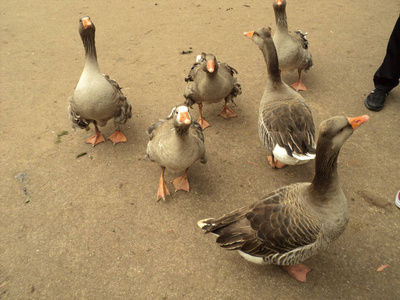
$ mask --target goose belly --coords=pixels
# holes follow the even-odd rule
[[[84,118],[98,121],[107,120],[115,116],[119,112],[120,106],[117,100],[116,93],[114,89],[108,81],[101,75],[93,78],[86,76],[82,76],[74,92],[74,110]]]
[[[176,144],[168,144],[161,141],[151,141],[148,146],[148,154],[150,159],[157,162],[159,165],[163,166],[169,170],[175,172],[179,172],[183,171],[188,168],[192,165],[204,155],[204,145],[197,143],[190,147],[186,145]]]
[[[199,88],[198,97],[201,102],[215,103],[219,102],[223,99],[228,95],[229,95],[232,90],[232,85],[222,81],[215,81],[217,82],[210,81],[206,81],[201,84],[200,84]]]

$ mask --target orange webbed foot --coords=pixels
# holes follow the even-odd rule
[[[300,264],[293,265],[287,266],[282,266],[282,268],[288,272],[290,276],[301,282],[306,282],[307,280],[306,275],[307,277],[307,273],[311,271],[311,269],[305,265],[300,263]]]
[[[105,140],[100,131],[98,132],[96,132],[96,134],[89,138],[86,142],[87,143],[92,144],[93,147],[102,142],[105,142]]]
[[[123,133],[119,130],[118,130],[109,137],[107,138],[110,139],[113,143],[114,145],[121,142],[126,142],[127,140]]]
[[[185,174],[173,180],[172,182],[175,188],[175,192],[179,190],[183,190],[184,191],[189,192],[189,183],[187,179],[186,172]]]
[[[232,110],[225,104],[224,106],[218,115],[226,119],[231,118],[237,117],[237,114]]]
[[[210,127],[210,124],[203,118],[199,118],[197,121],[201,127],[203,129],[201,130],[205,130],[208,127]]]
[[[279,169],[284,167],[288,165],[277,160],[272,156],[267,156],[267,159],[269,163],[273,169],[277,168]]]
[[[162,179],[160,179],[159,188],[158,187],[157,197],[157,201],[161,200],[161,198],[164,202],[166,197],[168,195],[170,195],[170,193],[164,180]]]
[[[299,81],[298,81],[290,86],[297,91],[306,91],[306,87],[304,85],[301,81],[300,79]]]

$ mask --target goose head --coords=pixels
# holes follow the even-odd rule
[[[244,33],[244,35],[251,39],[260,49],[262,49],[264,45],[266,39],[271,38],[271,28],[269,27],[264,27],[253,31],[247,32]]]
[[[286,0],[273,0],[273,7],[275,11],[275,12],[279,13],[280,12],[285,12],[286,6]]]
[[[359,117],[350,118],[342,116],[336,116],[331,118],[324,121],[320,124],[320,130],[317,149],[321,143],[329,143],[329,148],[336,152],[338,152],[347,139],[353,134],[354,130],[369,119],[370,116],[364,115]]]
[[[90,18],[90,17],[87,16],[82,18],[79,21],[79,32],[82,38],[92,35],[94,36],[95,32],[95,27],[93,23]]]
[[[173,119],[173,123],[175,128],[188,128],[192,123],[191,115],[190,115],[188,107],[185,105],[180,105],[173,108],[169,116],[168,115],[168,119]]]
[[[209,54],[203,53],[202,54],[198,56],[197,60],[198,62],[202,62],[202,68],[206,73],[211,74],[216,73],[216,72],[218,69],[218,64],[216,58],[213,54]]]

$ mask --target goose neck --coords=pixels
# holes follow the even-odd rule
[[[337,162],[339,151],[335,151],[326,145],[322,145],[318,143],[315,164],[315,175],[313,181],[311,185],[311,189],[315,192],[319,194],[325,194],[331,191],[336,190],[339,186],[339,182],[337,170]]]
[[[261,48],[267,68],[268,78],[268,83],[273,84],[282,83],[279,68],[278,56],[277,55],[276,49],[272,40],[272,38],[268,38],[263,44]]]

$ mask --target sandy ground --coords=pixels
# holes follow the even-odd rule
[[[1,184],[0,197],[0,298],[15,299],[400,299],[400,211],[394,204],[395,194],[400,187],[399,173],[400,159],[400,88],[393,90],[384,109],[378,113],[367,111],[362,102],[372,88],[372,76],[384,57],[388,39],[400,11],[399,1],[288,1],[289,29],[307,31],[315,65],[303,78],[308,90],[301,93],[312,109],[316,124],[333,115],[357,116],[368,113],[371,117],[344,145],[339,158],[341,185],[349,201],[351,220],[345,233],[327,249],[305,261],[313,270],[305,284],[294,281],[277,266],[258,266],[243,260],[237,253],[228,252],[216,245],[211,235],[204,235],[195,223],[201,218],[217,216],[253,202],[274,189],[290,183],[313,180],[313,163],[276,171],[267,166],[266,153],[258,140],[257,125],[258,105],[266,82],[266,71],[260,50],[241,33],[264,26],[275,28],[271,1],[119,1],[113,4],[103,0],[94,2],[70,1],[47,2],[5,0],[0,3],[1,22],[0,45],[1,72],[0,133]],[[203,112],[212,126],[205,133],[208,161],[206,165],[196,163],[188,172],[192,191],[172,193],[165,203],[155,201],[160,171],[158,165],[143,159],[147,141],[146,128],[159,118],[166,117],[174,105],[183,101],[184,80],[196,56],[203,51],[212,53],[238,70],[244,93],[236,100],[238,118],[227,121],[217,116],[222,104],[206,106]],[[93,133],[80,130],[74,133],[67,115],[67,101],[79,79],[84,63],[84,52],[78,31],[78,19],[88,14],[96,26],[96,45],[101,70],[118,81],[133,107],[133,117],[122,129],[128,139],[127,143],[114,146],[109,142],[92,147],[84,142]],[[111,122],[101,130],[108,137],[114,130]],[[283,77],[290,84],[296,80],[296,73]],[[384,263],[390,265],[380,273],[375,270]],[[167,172],[166,179],[171,181],[175,175]],[[179,54],[187,49],[194,52],[187,55]],[[197,107],[191,111],[195,118],[198,114]]]

